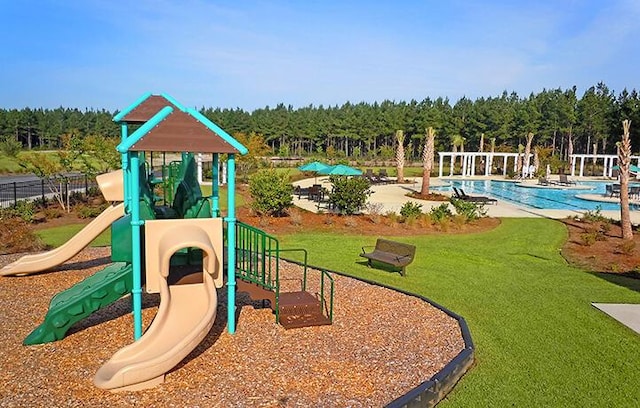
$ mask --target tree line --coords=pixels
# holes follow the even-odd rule
[[[377,157],[394,157],[395,131],[403,129],[407,158],[420,158],[427,127],[435,129],[435,147],[437,151],[460,149],[477,152],[481,144],[495,146],[497,151],[516,151],[526,143],[527,135],[535,134],[535,145],[550,149],[552,154],[564,159],[571,153],[614,153],[622,132],[622,120],[640,124],[640,97],[637,91],[625,89],[616,94],[601,82],[578,96],[576,87],[549,89],[523,97],[514,92],[472,100],[463,96],[454,103],[447,98],[426,98],[422,100],[345,103],[340,106],[309,105],[298,109],[281,103],[274,107],[267,106],[250,112],[240,109],[201,107],[200,112],[231,134],[260,134],[274,154],[283,156],[334,155],[354,158]],[[119,128],[111,119],[116,112],[88,109],[82,110],[59,107],[55,109],[0,109],[0,138],[20,141],[24,148],[56,149],[60,147],[63,136],[119,138]],[[631,128],[630,138],[632,146],[640,146],[639,126]]]

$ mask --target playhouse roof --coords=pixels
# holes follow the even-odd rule
[[[207,153],[235,153],[246,154],[247,150],[244,146],[206,117],[195,110],[186,108],[169,96],[145,94],[137,101],[114,117],[114,121],[121,123],[134,124],[142,124],[142,126],[121,143],[117,150],[124,151],[185,151]]]

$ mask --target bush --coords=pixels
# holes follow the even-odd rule
[[[12,218],[10,219],[2,219],[3,228],[0,228],[0,254],[4,254],[21,252],[34,251],[40,250],[45,248],[44,244],[38,236],[33,233],[27,222],[19,218]]]
[[[95,218],[103,212],[107,205],[97,206],[91,206],[83,204],[77,204],[75,210],[79,218],[84,219],[91,218]]]
[[[450,201],[453,206],[454,206],[456,213],[468,222],[474,221],[478,219],[486,216],[487,212],[484,203],[479,203],[479,204],[458,199],[452,197]]]
[[[257,172],[249,178],[249,191],[253,201],[251,207],[259,214],[273,216],[282,216],[286,214],[286,210],[293,205],[293,187],[288,181],[288,173],[280,173],[273,169],[265,169]]]
[[[369,195],[371,194],[369,181],[365,178],[361,177],[331,176],[330,179],[333,185],[333,191],[330,196],[329,201],[331,205],[338,209],[341,214],[351,215],[356,213],[366,205]]]
[[[9,157],[16,158],[18,154],[22,149],[22,144],[18,141],[12,136],[4,136],[0,142],[0,150],[4,154]]]
[[[448,221],[453,215],[448,203],[444,203],[436,207],[433,207],[429,213],[431,220],[435,223],[440,223],[443,221]]]
[[[582,216],[582,220],[588,222],[598,222],[609,223],[613,220],[610,219],[601,214],[602,208],[599,204],[595,210],[591,211],[591,210],[586,211]]]
[[[403,204],[400,210],[400,214],[405,220],[409,218],[416,218],[422,214],[422,204],[412,202],[408,201]]]
[[[5,219],[16,218],[20,218],[26,222],[32,222],[34,215],[36,211],[36,206],[34,202],[25,200],[17,201],[16,205],[12,207],[4,208],[0,209],[0,218]]]

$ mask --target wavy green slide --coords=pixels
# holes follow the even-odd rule
[[[42,323],[23,340],[23,345],[31,345],[50,342],[62,339],[73,324],[83,319],[98,310],[114,302],[131,291],[132,287],[132,266],[128,263],[121,262],[112,264],[68,289],[55,295],[50,302],[49,309]]]

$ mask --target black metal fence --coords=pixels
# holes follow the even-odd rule
[[[18,205],[16,204],[22,200],[46,202],[44,200],[53,198],[55,193],[50,187],[50,183],[43,179],[36,180],[6,183],[0,184],[0,207],[5,208]],[[89,177],[85,175],[71,175],[64,178],[52,180],[56,190],[62,193],[62,199],[66,201],[69,194],[73,192],[88,194],[91,188],[98,187],[94,177]]]

